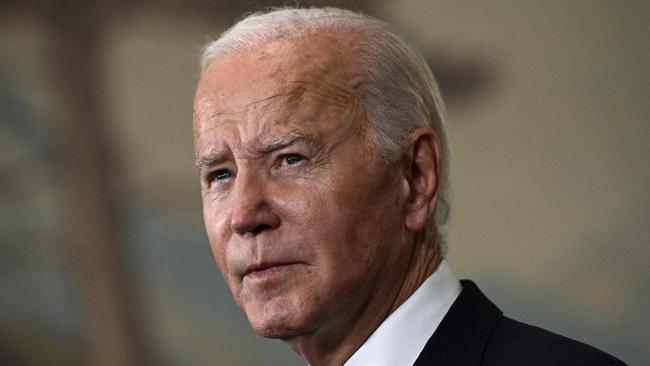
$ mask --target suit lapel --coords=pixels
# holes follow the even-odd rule
[[[458,297],[428,342],[413,366],[422,366],[433,365],[437,366],[450,365],[480,365],[485,347],[493,330],[503,315],[501,311],[484,295],[472,281],[462,280],[463,289]]]

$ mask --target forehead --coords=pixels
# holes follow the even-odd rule
[[[346,115],[356,110],[362,81],[362,73],[352,60],[357,43],[353,36],[340,33],[326,33],[320,35],[288,40],[276,41],[213,61],[202,76],[197,89],[194,105],[194,127],[195,139],[225,123],[255,120],[256,124],[270,125],[264,120],[272,119],[277,123],[300,120],[304,123],[317,120],[324,113]]]

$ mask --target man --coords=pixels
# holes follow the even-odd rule
[[[282,339],[311,365],[393,365],[622,364],[616,359],[581,343],[506,318],[470,281],[459,282],[444,259],[444,227],[448,214],[449,157],[443,105],[432,75],[423,58],[385,23],[350,11],[328,8],[324,9],[282,9],[248,16],[204,49],[194,108],[194,134],[197,163],[201,176],[205,224],[214,257],[236,301],[256,331],[265,337]]]

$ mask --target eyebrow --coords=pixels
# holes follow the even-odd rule
[[[301,132],[296,131],[292,131],[285,135],[277,138],[271,139],[268,141],[263,142],[261,146],[257,150],[259,153],[266,154],[270,153],[274,151],[279,150],[286,147],[300,143],[310,143],[314,140],[308,135]]]
[[[194,169],[200,172],[207,170],[212,167],[219,164],[225,160],[225,152],[217,152],[197,157],[196,161],[193,165]]]
[[[301,132],[293,131],[285,135],[264,142],[254,150],[261,155],[266,155],[270,153],[284,148],[293,145],[301,143],[314,143],[314,139],[310,136]],[[200,156],[199,156],[193,166],[194,169],[200,172],[207,170],[221,163],[226,160],[227,151],[218,151],[216,152]]]

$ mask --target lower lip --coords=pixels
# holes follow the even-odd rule
[[[286,264],[282,265],[270,267],[263,270],[255,271],[249,273],[244,277],[254,280],[264,280],[273,278],[283,274],[289,271],[294,264]]]

